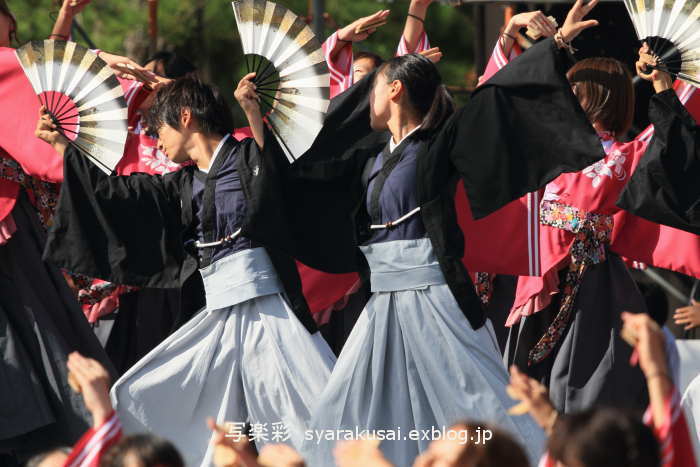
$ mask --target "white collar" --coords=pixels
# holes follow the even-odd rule
[[[421,128],[421,125],[418,125],[401,139],[398,143],[394,143],[394,141],[393,136],[390,136],[390,140],[389,144],[390,152],[392,152],[402,143],[409,137],[414,133]]]
[[[210,161],[209,168],[205,169],[199,168],[199,170],[205,173],[208,173],[210,168],[212,167],[216,158],[223,147],[225,143],[231,135],[229,134],[228,134],[222,138],[215,149],[213,153]]]

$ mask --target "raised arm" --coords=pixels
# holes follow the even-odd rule
[[[92,0],[64,0],[60,9],[49,39],[54,39],[66,41],[70,39],[72,25],[74,17],[82,11]]]
[[[644,46],[640,52],[640,60],[636,65],[639,75],[653,83],[656,93],[651,100],[649,110],[650,119],[654,126],[654,134],[643,157],[618,201],[620,207],[648,220],[700,235],[700,183],[696,182],[700,179],[700,129],[692,116],[683,105],[672,88],[669,76],[656,70],[649,74],[643,73],[645,65],[653,64],[654,58],[645,53],[647,50]]]
[[[563,172],[576,172],[602,158],[604,154],[597,135],[581,108],[566,77],[570,58],[561,50],[570,47],[570,42],[583,30],[597,24],[596,20],[587,21],[582,19],[596,3],[595,0],[584,6],[583,0],[578,0],[570,12],[564,25],[554,38],[538,43],[476,90],[467,106],[454,115],[440,136],[435,149],[447,154],[456,170],[463,178],[473,214],[476,219],[486,216],[513,200],[538,189]]]
[[[251,80],[256,77],[256,73],[249,73],[241,79],[234,94],[236,99],[243,110],[246,116],[254,138],[259,148],[263,149],[265,145],[265,141],[264,126],[260,106],[260,99],[256,92],[256,86]]]
[[[385,22],[390,14],[390,10],[381,10],[371,15],[360,18],[334,33],[324,42],[323,47],[324,52],[331,76],[331,97],[334,97],[348,89],[353,83],[353,43],[365,40],[376,31],[377,27]],[[375,26],[358,32],[358,28],[362,29],[363,25],[375,25]]]
[[[397,55],[402,55],[410,53],[418,53],[430,48],[427,39],[425,27],[425,23],[428,9],[435,0],[412,0],[409,6],[401,42]]]
[[[63,182],[52,228],[49,233],[45,250],[45,258],[68,270],[120,284],[149,287],[168,288],[179,288],[185,254],[183,244],[182,210],[189,208],[187,203],[180,205],[181,173],[165,176],[138,174],[130,176],[108,176],[81,154],[57,130],[43,113],[37,125],[37,136],[52,145],[55,150],[64,156]]]

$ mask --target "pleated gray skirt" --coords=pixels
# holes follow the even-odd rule
[[[173,441],[183,455],[188,466],[209,466],[213,453],[210,443],[211,433],[205,423],[207,417],[214,417],[219,423],[232,422],[237,430],[250,422],[254,440],[258,448],[268,443],[286,442],[299,449],[315,402],[325,386],[335,360],[334,355],[319,333],[311,335],[296,317],[285,301],[276,273],[264,249],[258,248],[240,252],[220,260],[202,272],[207,296],[207,307],[148,354],[118,380],[112,389],[112,399],[126,433],[151,432]]]
[[[505,393],[509,378],[501,358],[490,321],[478,330],[472,329],[446,284],[429,239],[385,242],[362,248],[371,269],[372,295],[340,355],[326,388],[315,409],[311,431],[307,432],[303,453],[310,467],[334,466],[332,450],[337,438],[343,439],[359,433],[385,439],[380,446],[387,458],[397,466],[410,466],[416,457],[442,429],[462,420],[478,420],[506,430],[522,443],[535,466],[544,446],[544,434],[529,416],[512,417],[507,414],[508,407],[517,404]]]

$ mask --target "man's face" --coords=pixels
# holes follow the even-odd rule
[[[368,58],[361,58],[354,61],[353,66],[353,74],[354,82],[359,82],[363,77],[372,72],[375,68],[373,59]]]
[[[181,130],[176,129],[165,123],[158,130],[158,147],[172,162],[180,164],[189,160],[190,159],[185,149],[186,137]]]

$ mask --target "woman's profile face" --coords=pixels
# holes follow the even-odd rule
[[[4,14],[0,13],[0,47],[11,47],[11,35],[14,31],[14,22],[11,18]]]
[[[388,127],[387,123],[390,116],[390,107],[392,88],[385,73],[381,71],[376,76],[374,84],[370,96],[370,123],[373,130],[385,131]]]

